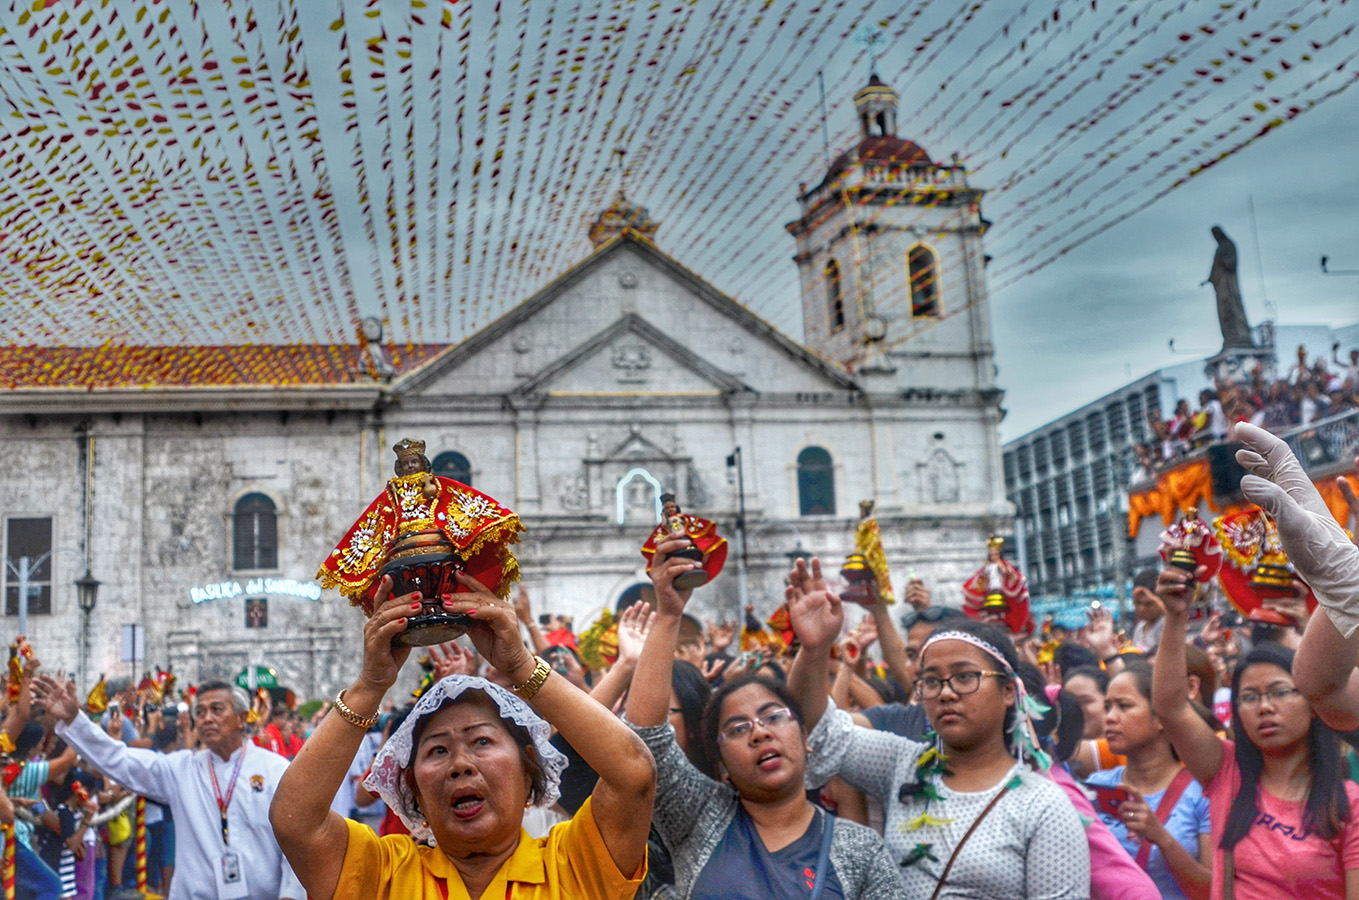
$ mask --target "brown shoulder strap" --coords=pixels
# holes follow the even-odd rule
[[[935,889],[931,896],[930,900],[937,900],[947,878],[961,850],[976,829],[1011,787],[1008,782],[988,804],[977,817],[954,849],[939,879]]]

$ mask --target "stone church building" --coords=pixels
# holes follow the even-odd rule
[[[425,440],[437,473],[468,482],[518,512],[529,530],[516,550],[536,609],[572,614],[579,628],[646,585],[640,546],[657,521],[661,490],[675,490],[686,510],[714,520],[733,545],[723,574],[694,596],[699,613],[735,619],[744,602],[766,617],[779,602],[792,555],[817,553],[834,572],[850,548],[860,500],[874,499],[896,581],[917,572],[943,602],[961,602],[961,582],[983,561],[988,532],[1011,529],[997,439],[1001,393],[995,386],[984,270],[982,191],[968,186],[962,166],[934,161],[918,145],[896,136],[896,94],[875,78],[855,96],[863,133],[815,186],[800,189],[801,218],[790,224],[802,283],[805,346],[788,338],[659,249],[648,212],[621,197],[591,225],[592,254],[489,326],[456,345],[384,346],[375,327],[368,345],[0,349],[0,513],[4,522],[6,628],[17,631],[19,557],[49,557],[31,573],[27,628],[46,661],[81,668],[86,686],[100,673],[129,673],[127,624],[145,626],[136,667],[169,666],[184,680],[232,676],[247,665],[268,665],[302,697],[331,696],[356,673],[362,614],[312,580],[319,563],[392,474],[392,444],[405,436]],[[81,611],[74,582],[86,569],[101,583],[93,611]]]

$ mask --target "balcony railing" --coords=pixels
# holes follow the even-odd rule
[[[1359,451],[1359,409],[1354,409],[1304,426],[1298,426],[1280,433],[1280,437],[1287,442],[1309,475],[1315,478],[1323,478],[1351,468]]]

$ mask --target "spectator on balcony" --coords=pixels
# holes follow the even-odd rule
[[[1169,460],[1174,458],[1176,454],[1172,437],[1170,423],[1161,418],[1158,410],[1153,409],[1147,412],[1148,428],[1154,436],[1159,449],[1158,458],[1162,460]]]
[[[1175,456],[1184,453],[1190,445],[1194,430],[1193,415],[1187,399],[1180,399],[1169,423],[1170,438],[1173,444]]]
[[[1336,341],[1332,346],[1333,361],[1342,372],[1342,387],[1352,391],[1359,391],[1359,348],[1351,349],[1349,353],[1349,361],[1348,366],[1340,360],[1339,354],[1340,342]]]
[[[1297,349],[1297,361],[1289,369],[1285,377],[1289,384],[1300,386],[1310,378],[1311,373],[1306,361],[1306,347],[1300,344]]]
[[[1299,424],[1305,426],[1328,416],[1330,407],[1330,398],[1321,391],[1318,380],[1307,381],[1303,389],[1303,396],[1299,404]]]
[[[1276,431],[1291,426],[1296,420],[1296,411],[1290,395],[1289,386],[1283,382],[1274,382],[1267,387],[1265,394],[1265,402],[1262,408],[1262,421],[1257,424],[1271,431]]]
[[[1226,440],[1228,421],[1217,391],[1206,389],[1201,391],[1199,399],[1202,424],[1194,436],[1195,447]]]
[[[1134,448],[1136,456],[1130,478],[1130,485],[1134,486],[1154,482],[1156,461],[1154,450],[1149,444],[1137,444]]]

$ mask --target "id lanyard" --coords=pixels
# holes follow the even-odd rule
[[[211,751],[204,757],[206,762],[220,815],[222,832],[224,844],[229,845],[227,811],[249,744],[247,740],[242,744],[241,751],[231,777],[225,796],[223,797],[211,758]]]

